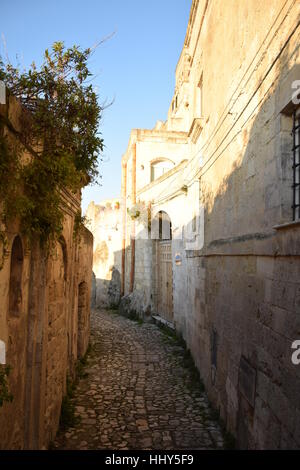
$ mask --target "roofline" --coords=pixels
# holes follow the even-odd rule
[[[179,65],[179,63],[185,50],[185,48],[189,47],[192,30],[194,23],[197,11],[199,4],[199,0],[193,0],[190,12],[189,18],[188,25],[184,41],[183,47],[178,60],[175,68],[175,72],[176,72]]]
[[[132,145],[136,142],[139,141],[139,137],[145,135],[156,137],[172,138],[180,138],[188,143],[188,133],[181,131],[171,131],[156,129],[132,129],[130,135],[128,145],[126,150],[122,157],[122,162],[126,162],[129,157]]]

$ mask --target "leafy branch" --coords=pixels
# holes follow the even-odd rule
[[[23,72],[9,63],[4,64],[0,57],[0,79],[5,82],[10,94],[16,97],[21,104],[23,109],[20,120],[20,129],[16,130],[7,117],[1,115],[0,124],[0,198],[3,203],[1,218],[6,224],[10,218],[20,217],[22,230],[28,237],[39,236],[42,242],[61,235],[63,220],[63,205],[60,195],[60,188],[66,188],[75,193],[88,183],[95,182],[98,176],[98,161],[103,149],[103,140],[98,130],[103,109],[98,102],[98,98],[91,84],[87,83],[92,75],[88,66],[88,60],[93,52],[91,48],[82,50],[77,45],[67,49],[62,42],[55,42],[51,51],[45,50],[43,63],[38,70],[34,62],[28,71]],[[21,157],[25,149],[31,156],[30,161],[22,164]],[[4,131],[5,126],[15,138],[9,140]]]

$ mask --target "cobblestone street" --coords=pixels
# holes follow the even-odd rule
[[[91,336],[92,350],[85,370],[88,374],[86,378],[81,379],[72,400],[75,404],[76,414],[80,419],[76,426],[59,433],[53,445],[54,449],[202,449],[223,448],[223,439],[219,425],[212,419],[207,398],[199,385],[193,381],[190,370],[184,366],[184,347],[153,324],[141,323],[127,319],[109,311],[95,311],[92,315]]]

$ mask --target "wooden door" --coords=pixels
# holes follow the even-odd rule
[[[173,322],[173,286],[172,263],[172,245],[170,240],[165,241],[159,241],[158,244],[158,307],[157,309],[160,316],[169,322]]]

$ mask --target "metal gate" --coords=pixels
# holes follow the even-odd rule
[[[172,261],[172,244],[170,240],[163,241],[158,241],[158,267],[157,265],[158,272],[158,302],[157,309],[160,316],[169,322],[173,322],[173,284]]]

